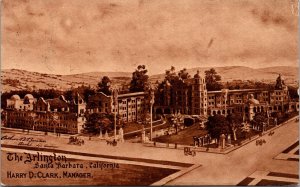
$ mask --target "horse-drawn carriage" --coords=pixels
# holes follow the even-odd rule
[[[184,147],[184,155],[186,156],[191,155],[192,156],[196,156],[196,151],[195,150],[191,150],[191,148],[189,147]]]
[[[276,132],[272,131],[271,132],[270,131],[268,135],[271,136]]]
[[[265,139],[259,139],[261,140],[256,140],[256,146],[260,145],[264,145],[262,144],[266,143]]]
[[[117,146],[117,142],[114,138],[113,140],[106,140],[107,145]]]
[[[67,144],[80,145],[78,146],[84,145],[84,140],[81,139],[75,136],[70,136],[69,141],[69,143]]]

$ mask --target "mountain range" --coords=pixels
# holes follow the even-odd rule
[[[100,81],[103,76],[109,76],[113,85],[120,86],[128,85],[131,79],[132,72],[93,72],[68,75],[60,75],[40,73],[17,69],[7,69],[1,71],[1,76],[2,92],[13,90],[32,89],[54,89],[65,90],[83,85],[94,87],[96,87],[98,82]],[[284,78],[286,83],[292,85],[297,85],[298,77],[298,67],[284,66],[278,66],[256,69],[243,66],[227,66],[225,67],[213,67],[219,75],[221,75],[223,82],[228,82],[236,80],[243,81],[251,80],[251,81],[274,82],[280,73]],[[204,71],[209,69],[212,67],[201,67],[195,68],[187,69],[188,73],[192,76],[199,70],[203,77],[204,75]],[[164,74],[150,75],[150,82],[162,81],[164,78]]]

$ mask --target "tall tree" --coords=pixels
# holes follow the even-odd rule
[[[148,70],[147,70],[145,65],[139,65],[135,71],[134,71],[132,75],[132,79],[130,83],[130,89],[129,87],[130,92],[137,92],[146,91],[149,87],[149,81],[148,83],[149,76],[147,74]]]
[[[212,69],[205,71],[205,76],[207,88],[208,92],[209,91],[219,90],[222,89],[222,84],[221,84],[217,81],[221,81],[221,76],[217,74],[216,70],[214,68],[210,68]]]
[[[90,87],[85,87],[85,90],[84,88],[82,95],[83,93],[84,99],[87,103],[88,101],[89,96],[90,96],[95,94],[95,90],[93,89],[89,86]]]
[[[165,80],[172,84],[174,81],[178,79],[178,77],[175,71],[175,67],[174,66],[170,66],[172,67],[168,70],[166,70],[165,75]]]
[[[242,125],[243,119],[241,115],[232,114],[232,113],[228,115],[227,118],[228,123],[229,127],[231,130],[233,134],[234,140],[237,140],[236,133],[237,130],[241,128],[241,123]]]
[[[102,92],[107,95],[111,95],[110,87],[111,85],[111,81],[108,76],[104,76],[98,84],[98,91],[101,92]]]
[[[222,115],[214,115],[209,117],[206,125],[206,129],[212,138],[216,139],[218,141],[219,138],[221,134],[227,134],[229,131],[228,125],[228,121],[225,119],[227,118]]]
[[[289,94],[290,98],[293,99],[299,99],[299,96],[297,91],[298,91],[296,87],[290,86],[288,86]]]
[[[190,75],[188,73],[186,68],[182,68],[184,69],[180,70],[178,74],[179,78],[180,78],[184,80],[190,78]]]

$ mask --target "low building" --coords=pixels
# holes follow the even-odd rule
[[[85,120],[84,115],[86,104],[79,94],[71,101],[66,101],[63,95],[58,98],[45,100],[44,98],[34,99],[32,95],[28,94],[22,99],[17,95],[12,96],[11,98],[7,100],[6,119],[5,127],[35,130],[50,132],[64,133],[75,134],[80,133],[83,127]]]

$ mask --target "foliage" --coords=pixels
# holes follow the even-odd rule
[[[219,138],[222,133],[227,134],[229,132],[228,123],[228,122],[224,116],[220,115],[215,115],[213,116],[209,116],[206,126],[206,129],[209,133],[212,138]]]
[[[184,69],[180,70],[178,74],[179,78],[183,79],[183,80],[187,79],[191,77],[188,73],[186,68],[182,68]]]
[[[95,113],[87,114],[85,115],[86,119],[85,126],[84,124],[84,129],[88,131],[86,132],[92,133],[96,133],[100,132],[100,129],[105,132],[106,131],[111,131],[113,128],[113,123],[111,120],[109,115],[105,113],[101,113],[97,112],[99,113]]]
[[[239,115],[231,113],[231,114],[228,115],[227,118],[228,123],[229,127],[231,130],[233,134],[234,138],[235,141],[237,139],[236,135],[236,131],[241,128],[241,125],[243,121],[243,119],[241,115]]]
[[[231,90],[236,89],[257,89],[270,90],[274,90],[274,88],[275,88],[273,84],[261,82],[259,81],[253,81],[249,80],[245,81],[239,80],[234,80],[230,82],[226,82],[226,84],[224,84],[224,87]]]
[[[188,72],[186,68],[184,68],[178,72],[178,73],[177,75],[175,70],[176,70],[174,66],[170,66],[172,67],[168,70],[166,70],[165,75],[165,80],[163,81],[167,81],[172,84],[176,83],[179,80],[183,80],[191,78],[191,77]]]
[[[132,79],[130,83],[130,89],[129,87],[130,92],[137,92],[146,91],[149,86],[149,81],[148,83],[149,76],[147,74],[148,70],[147,70],[145,65],[139,65],[135,71],[134,71],[132,75]]]
[[[183,116],[181,114],[177,113],[177,114],[174,115],[174,113],[169,120],[171,123],[170,123],[174,128],[175,126],[176,134],[178,134],[178,129],[183,120]]]
[[[17,79],[11,79],[7,78],[9,79],[4,79],[2,83],[4,85],[9,85],[13,87],[17,87],[21,85],[20,81]]]
[[[111,85],[111,81],[108,76],[104,76],[98,84],[98,91],[101,92],[102,92],[107,95],[111,95],[110,87]]]
[[[289,94],[291,99],[297,99],[298,101],[299,97],[298,92],[297,93],[297,88],[292,86],[288,86]]]
[[[221,90],[222,88],[222,84],[218,82],[221,81],[221,76],[217,74],[216,70],[214,68],[210,68],[212,69],[205,71],[206,86],[208,91]]]
[[[94,89],[93,89],[89,86],[85,86],[83,85],[77,88],[73,88],[72,90],[68,90],[63,93],[63,94],[65,97],[65,99],[70,101],[76,98],[77,93],[78,94],[84,97],[83,99],[87,102],[88,101],[88,97],[95,94],[96,93]]]
[[[265,114],[263,113],[256,113],[254,117],[253,118],[252,124],[253,123],[257,125],[263,125],[263,123],[267,123],[267,118]]]

